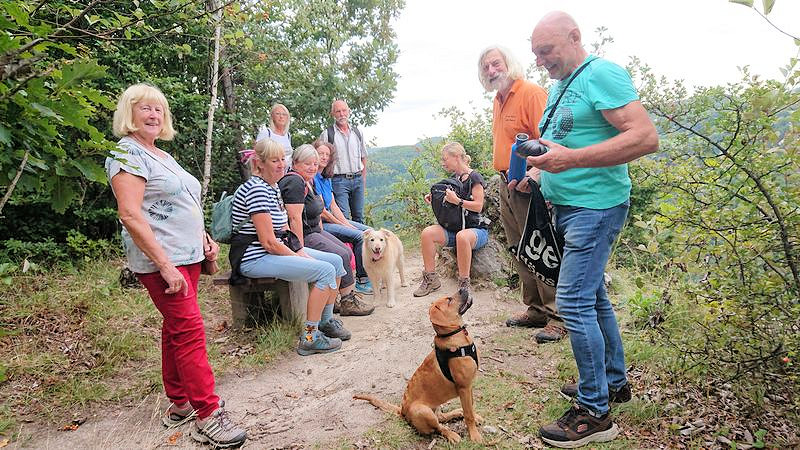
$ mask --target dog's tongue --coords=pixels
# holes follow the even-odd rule
[[[373,251],[373,259],[376,260],[380,259],[381,255],[380,251]]]

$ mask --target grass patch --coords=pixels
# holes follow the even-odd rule
[[[13,428],[21,420],[48,421],[59,423],[72,415],[106,403],[140,399],[149,394],[162,390],[160,339],[162,318],[144,289],[122,289],[118,279],[123,262],[119,260],[109,260],[61,271],[57,269],[12,277],[10,285],[0,285],[0,398],[0,433]],[[209,358],[216,374],[221,375],[229,368],[255,368],[267,364],[280,354],[295,347],[300,324],[277,321],[258,329],[239,331],[230,330],[230,302],[227,287],[212,286],[210,277],[200,277],[199,302],[205,321]]]

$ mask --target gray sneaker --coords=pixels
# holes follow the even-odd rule
[[[304,333],[298,342],[297,353],[302,356],[306,356],[318,353],[327,353],[335,351],[341,348],[342,344],[342,340],[338,338],[330,338],[321,332],[316,333],[316,338],[312,338],[313,334],[308,333]]]
[[[215,448],[227,448],[239,446],[244,443],[247,437],[246,431],[234,425],[230,419],[227,412],[223,407],[225,401],[220,401],[220,407],[204,420],[204,424],[200,427],[200,420],[196,421],[193,426],[190,435],[195,441],[203,443],[208,443]]]
[[[425,296],[437,290],[441,287],[441,282],[436,272],[423,272],[423,277],[420,285],[417,290],[413,292],[413,297],[420,297]]]
[[[335,318],[331,318],[327,323],[319,325],[318,329],[326,336],[332,338],[337,338],[343,341],[351,339],[351,332],[344,328],[342,321]]]

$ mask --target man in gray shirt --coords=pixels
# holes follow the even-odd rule
[[[337,99],[332,102],[331,113],[335,123],[321,133],[320,140],[329,142],[335,146],[336,156],[334,163],[334,175],[332,179],[332,188],[335,200],[345,216],[357,222],[364,223],[364,217],[363,213],[366,176],[366,159],[367,155],[363,136],[357,128],[349,124],[350,109],[344,100]]]

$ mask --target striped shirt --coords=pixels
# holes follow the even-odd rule
[[[253,215],[259,213],[270,213],[273,229],[277,231],[285,228],[288,223],[288,216],[278,187],[270,185],[258,176],[253,176],[238,188],[234,195],[232,214],[232,224],[234,228]],[[242,258],[242,262],[256,259],[268,253],[257,240],[247,248]],[[239,234],[252,235],[258,235],[251,220],[239,229]]]

